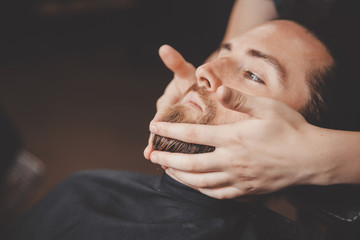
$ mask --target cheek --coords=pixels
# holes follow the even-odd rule
[[[217,109],[216,113],[216,117],[214,119],[214,125],[228,124],[237,122],[250,117],[249,116],[249,115],[244,113],[231,110],[226,108],[222,106],[221,106]]]
[[[287,80],[287,84],[285,86],[283,85],[272,86],[272,91],[270,95],[263,97],[268,97],[280,101],[284,103],[293,109],[299,111],[302,107],[306,105],[310,97],[310,90],[307,83],[306,77],[304,74],[305,69],[301,69],[294,71],[294,69],[290,72]]]
[[[295,110],[298,111],[304,106],[305,106],[308,101],[310,97],[310,92],[307,86],[304,86],[299,84],[291,89],[289,89],[289,91],[278,99],[279,100],[283,102]]]

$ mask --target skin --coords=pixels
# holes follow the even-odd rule
[[[241,34],[247,30],[255,26],[266,22],[266,21],[278,18],[275,6],[273,0],[238,0],[234,2],[224,37],[222,42],[225,42]],[[215,52],[208,57],[207,61],[209,61],[216,56]]]
[[[184,58],[179,53],[175,51],[168,45],[164,45],[159,50],[159,56],[167,67],[174,73],[174,77],[165,90],[163,95],[158,100],[156,105],[157,107],[157,112],[153,120],[154,121],[159,120],[166,110],[170,106],[178,101],[182,95],[192,84],[196,83],[195,73],[196,69],[191,63],[186,62]],[[277,15],[273,0],[236,0],[234,3],[226,31],[222,42],[225,42],[239,35],[250,28],[263,23],[271,19],[275,19]],[[206,61],[207,62],[217,56],[217,52],[212,53]],[[151,137],[148,141],[151,142]]]
[[[241,164],[245,159],[249,162],[254,162],[253,166],[259,164],[258,169],[264,166],[257,160],[262,159],[269,160],[273,169],[285,160],[291,163],[287,166],[289,172],[297,172],[309,177],[305,183],[312,184],[328,185],[341,183],[354,184],[360,184],[360,147],[360,132],[340,131],[315,127],[302,120],[299,122],[299,114],[283,103],[269,98],[248,97],[236,91],[225,87],[226,95],[217,90],[217,97],[224,107],[237,111],[248,113],[252,118],[245,123],[239,122],[229,128],[230,135],[222,136],[222,127],[218,128],[191,125],[185,126],[157,123],[163,112],[172,101],[179,98],[189,86],[196,82],[195,74],[195,68],[184,60],[181,55],[167,46],[162,46],[159,51],[160,56],[168,68],[174,72],[174,77],[157,103],[157,113],[150,126],[161,134],[167,134],[171,137],[186,141],[186,136],[192,136],[193,141],[200,144],[205,144],[204,139],[209,139],[216,135],[223,142],[228,142],[227,147],[222,147],[227,156],[219,156],[214,153],[208,155],[183,157],[181,166],[171,154],[166,158],[171,168],[182,170],[179,174],[186,173],[194,173],[194,179],[209,187],[200,189],[203,193],[216,198],[236,197],[245,195],[234,188],[214,188],[217,184],[216,180],[207,179],[198,173],[205,172],[210,166],[209,159],[222,159],[222,165],[218,167],[220,172],[232,174],[228,169],[233,169],[233,176],[236,182],[236,166]],[[233,6],[223,42],[228,40],[242,33],[250,27],[278,17],[272,0],[237,0]],[[282,186],[286,187],[292,183],[301,184],[301,180],[297,182],[291,174],[281,176],[283,182]],[[145,157],[149,160],[152,149],[150,136],[149,143],[144,152]],[[264,185],[258,184],[269,193],[280,186],[271,187],[270,184]],[[245,130],[259,132],[258,137],[248,138]],[[210,61],[217,53],[213,53],[206,61]],[[241,139],[240,144],[230,139]],[[249,147],[254,145],[259,146],[255,150]],[[301,167],[294,163],[303,162]],[[257,175],[260,183],[262,175]],[[261,156],[258,149],[263,149]],[[218,147],[214,141],[213,146]],[[277,146],[283,146],[280,150]]]
[[[248,95],[267,97],[278,100],[283,102],[298,112],[309,100],[310,91],[307,82],[307,73],[318,67],[331,64],[332,60],[325,47],[302,27],[296,23],[282,20],[283,21],[275,21],[255,27],[244,34],[229,41],[219,49],[217,56],[211,61],[202,65],[196,69],[195,74],[198,86],[206,88],[208,92],[212,93],[211,97],[216,99],[215,92],[219,86],[225,86],[230,87]],[[233,123],[247,117],[247,114],[232,111],[224,107],[220,104],[216,104],[216,118],[213,124],[218,124]],[[263,55],[267,55],[275,60],[279,66],[275,67],[275,63],[270,63],[270,59],[264,59]],[[190,108],[189,110],[193,115],[197,115],[197,109]]]
[[[189,125],[183,124],[170,125],[165,123],[152,123],[150,129],[154,133],[187,141],[209,145],[216,146],[216,151],[212,153],[193,155],[159,152],[152,152],[151,145],[144,150],[145,157],[150,157],[152,161],[165,167],[170,175],[179,180],[198,189],[207,195],[218,198],[232,198],[245,195],[272,192],[287,186],[305,182],[311,176],[311,172],[297,170],[306,166],[301,162],[290,162],[284,159],[274,163],[273,159],[279,158],[277,152],[281,151],[282,146],[276,142],[272,142],[277,151],[270,157],[266,147],[268,143],[259,144],[256,139],[263,138],[263,132],[254,129],[254,119],[261,119],[266,117],[268,121],[262,121],[260,125],[263,130],[267,129],[267,135],[272,135],[283,128],[289,130],[295,138],[289,138],[286,134],[279,139],[296,143],[297,127],[306,121],[296,111],[306,104],[309,99],[309,89],[306,82],[306,72],[323,64],[330,64],[332,60],[323,45],[303,28],[291,21],[274,21],[267,24],[259,26],[230,41],[231,47],[226,46],[220,50],[216,59],[201,66],[197,69],[195,75],[199,86],[204,86],[213,94],[213,98],[218,100],[216,124],[231,123],[237,123],[218,126],[196,126],[196,129]],[[248,49],[255,49],[267,54],[275,56],[284,69],[285,74],[281,74],[267,61],[261,58],[248,55]],[[277,116],[285,113],[291,117],[279,123],[277,127],[268,128]],[[275,99],[285,103],[278,106],[264,98],[254,98],[251,96],[261,96]],[[241,119],[242,135],[234,134],[233,130]],[[234,101],[241,104],[232,105],[227,103]],[[170,69],[173,65],[165,63]],[[188,111],[199,111],[197,108]],[[164,49],[171,53],[171,49]],[[255,155],[257,161],[252,160]],[[239,90],[247,95],[240,94]]]

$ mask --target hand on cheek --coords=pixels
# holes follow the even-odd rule
[[[266,98],[247,96],[229,88],[220,87],[217,92],[219,100],[227,108],[248,114],[250,118],[232,124],[212,126],[208,125],[176,124],[161,122],[153,122],[150,129],[153,133],[187,142],[205,145],[216,146],[215,152],[199,154],[184,154],[153,151],[151,155],[152,162],[169,168],[168,172],[175,178],[209,196],[219,199],[258,195],[273,192],[291,186],[299,184],[318,184],[319,175],[324,176],[329,169],[320,164],[314,164],[309,152],[314,147],[309,139],[312,127],[304,119],[300,114],[281,102]]]

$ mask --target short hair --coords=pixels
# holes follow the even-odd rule
[[[316,36],[327,48],[335,61],[335,65],[329,69],[322,69],[310,76],[309,85],[313,92],[311,92],[312,99],[309,106],[308,111],[304,108],[304,116],[309,122],[319,126],[345,130],[360,130],[360,102],[359,93],[360,77],[358,73],[360,66],[360,33],[357,29],[360,22],[360,15],[358,12],[357,1],[349,0],[304,0],[300,2],[296,0],[281,1],[278,7],[279,19],[287,19],[297,22],[316,35]],[[318,93],[320,93],[322,100],[318,98]],[[323,110],[326,105],[326,111]],[[319,109],[314,111],[315,107]]]
[[[302,107],[299,111],[309,123],[321,127],[330,127],[333,125],[333,121],[331,117],[331,103],[330,105],[331,93],[328,91],[331,89],[330,85],[333,85],[335,81],[335,64],[333,61],[330,65],[326,66],[322,66],[318,68],[312,70],[308,73],[306,73],[307,78],[307,82],[310,92],[310,98],[306,105]]]

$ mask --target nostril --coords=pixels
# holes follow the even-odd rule
[[[204,84],[206,88],[211,88],[211,86],[210,81],[206,78],[204,77],[200,77],[200,82]]]

